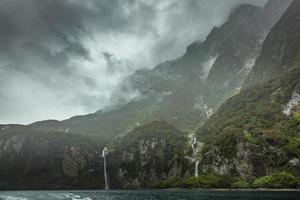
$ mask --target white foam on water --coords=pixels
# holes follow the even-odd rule
[[[4,195],[0,196],[0,199],[3,200],[27,200],[27,198],[13,196],[9,196]]]
[[[65,198],[72,200],[93,200],[91,198],[87,197],[82,197],[79,195],[71,193],[65,193],[67,194],[63,194]]]

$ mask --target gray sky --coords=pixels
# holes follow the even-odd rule
[[[123,78],[139,68],[152,68],[156,64],[165,60],[176,58],[184,53],[187,45],[196,40],[203,40],[214,26],[218,26],[224,22],[232,9],[242,3],[249,3],[262,6],[266,1],[263,0],[108,0],[0,0],[0,123],[28,123],[39,120],[50,119],[63,119],[76,115],[89,113],[110,105],[109,99],[112,92]]]

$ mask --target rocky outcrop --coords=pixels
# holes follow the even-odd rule
[[[126,188],[131,189],[148,187],[153,182],[167,178],[176,177],[181,177],[189,175],[190,163],[185,157],[189,152],[191,147],[188,144],[188,138],[186,134],[181,132],[173,126],[163,121],[155,121],[135,129],[113,142],[104,142],[93,137],[83,136],[77,135],[73,133],[46,132],[37,132],[33,129],[10,125],[1,127],[0,134],[0,189],[104,189],[105,185],[103,149],[108,146],[109,151],[106,155],[106,161],[107,183],[112,188]]]
[[[260,177],[270,173],[275,169],[278,169],[281,164],[288,161],[287,154],[282,149],[270,146],[255,145],[246,141],[242,141],[237,141],[235,151],[228,155],[224,155],[224,151],[223,153],[219,146],[210,146],[206,149],[207,151],[202,152],[203,158],[199,164],[201,173],[207,173],[209,172],[221,175],[239,176],[246,179],[253,177]]]
[[[109,162],[112,163],[109,171],[111,184],[115,188],[143,188],[148,186],[152,183],[159,180],[175,177],[181,177],[187,175],[188,162],[184,157],[187,151],[187,137],[177,129],[166,122],[158,121],[153,121],[153,122],[135,129],[126,135],[121,141],[119,146],[111,153]]]
[[[10,126],[0,132],[0,189],[42,189],[95,188],[102,188],[103,184],[102,163],[101,154],[97,153],[101,149],[101,145],[86,137],[67,135],[60,133],[44,133],[36,132],[27,129],[26,134],[22,128],[22,133]]]

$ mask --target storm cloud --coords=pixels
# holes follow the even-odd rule
[[[29,123],[34,121],[52,118],[57,119],[63,119],[76,115],[92,112],[111,105],[110,100],[112,92],[123,79],[137,69],[142,68],[151,68],[161,61],[176,58],[184,53],[187,45],[197,40],[203,40],[214,26],[219,26],[224,22],[232,9],[242,3],[249,3],[260,6],[266,2],[261,0],[184,0],[84,0],[0,0],[0,123]],[[129,97],[134,95],[128,93]]]

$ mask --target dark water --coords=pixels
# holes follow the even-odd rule
[[[138,191],[120,190],[104,191],[98,190],[100,191],[16,191],[0,192],[0,199],[3,200],[71,200],[290,200],[300,200],[300,192],[287,192],[253,191],[220,191],[198,190],[150,190]]]

